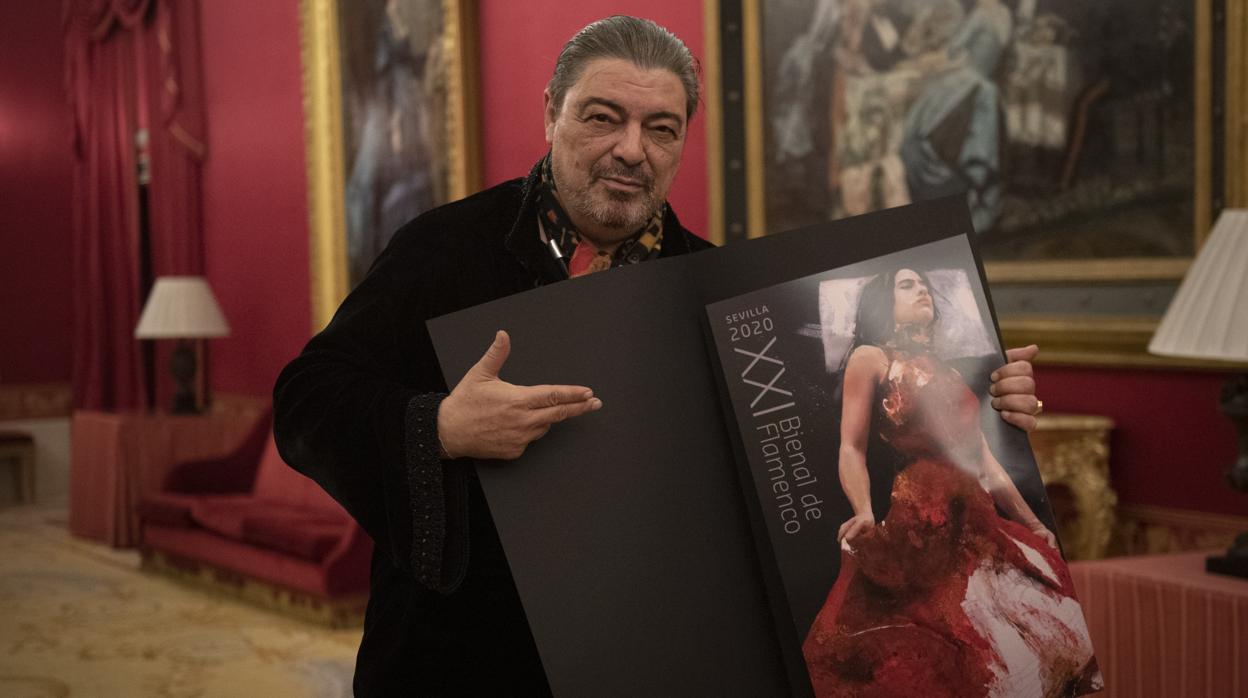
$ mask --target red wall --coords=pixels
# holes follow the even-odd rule
[[[310,325],[307,225],[296,0],[265,3],[218,0],[203,3],[204,55],[209,116],[209,159],[205,175],[208,272],[235,332],[231,339],[213,341],[213,385],[215,390],[267,395],[278,370],[308,338]],[[1236,514],[1248,513],[1243,498],[1225,488],[1221,472],[1233,457],[1233,433],[1215,406],[1223,374],[1167,371],[1115,371],[1040,366],[1037,380],[1048,411],[1110,415],[1117,423],[1112,442],[1113,479],[1123,501]],[[588,21],[618,11],[650,16],[686,39],[697,56],[702,50],[701,3],[642,2],[527,3],[482,0],[480,14],[482,113],[485,184],[523,175],[544,150],[540,95],[562,42]],[[689,227],[705,232],[707,213],[704,119],[696,118],[672,198],[677,211]]]
[[[71,375],[70,328],[72,313],[69,290],[72,282],[71,239],[71,204],[73,156],[70,144],[70,112],[64,89],[60,2],[4,2],[0,4],[0,384],[57,382],[68,383]]]
[[[279,369],[308,339],[310,324],[307,224],[297,0],[257,3],[232,0],[201,3],[209,152],[204,181],[207,271],[232,326],[233,336],[212,342],[212,383],[215,390],[266,395]],[[68,109],[62,90],[59,9],[57,3],[0,3],[0,329],[0,383],[68,381],[70,370],[70,188],[73,158],[68,147]],[[1236,514],[1248,512],[1244,499],[1224,486],[1222,472],[1234,455],[1233,431],[1215,406],[1225,374],[1165,371],[1115,371],[1040,366],[1037,377],[1049,411],[1106,414],[1118,423],[1112,441],[1113,479],[1123,501]],[[596,0],[572,8],[551,3],[549,8],[486,0],[480,10],[484,167],[487,184],[522,174],[543,151],[540,94],[562,42],[584,23],[611,12],[631,12],[652,17],[685,38],[698,56],[702,49],[701,11],[697,2],[670,7],[656,1],[610,4]],[[707,217],[704,121],[696,118],[672,200],[686,224],[704,231]]]
[[[201,2],[209,152],[204,181],[207,272],[234,330],[231,338],[211,342],[213,389],[266,396],[280,367],[300,349],[310,332],[307,218],[297,0],[258,3],[239,0]],[[0,3],[0,383],[68,381],[70,370],[70,189],[73,158],[68,146],[68,109],[63,92],[58,3]],[[1218,393],[1226,374],[1148,370],[1116,371],[1041,366],[1038,370],[1040,389],[1050,411],[1108,415],[1118,423],[1112,439],[1112,473],[1122,501],[1243,515],[1248,503],[1225,486],[1222,473],[1234,456],[1234,436],[1228,421],[1217,410]],[[653,0],[619,4],[594,0],[573,7],[551,2],[541,6],[486,0],[481,3],[481,68],[485,181],[492,183],[524,173],[542,152],[541,92],[561,43],[584,23],[613,11],[649,15],[685,38],[698,56],[702,49],[701,5],[694,2],[671,7]],[[703,231],[707,217],[704,121],[697,117],[672,199],[686,224]]]
[[[308,229],[298,11],[298,0],[215,0],[200,3],[201,12],[208,155],[204,171],[206,273],[233,331],[230,337],[210,342],[210,373],[213,390],[267,396],[281,368],[311,336]]]
[[[1218,411],[1219,392],[1229,373],[1137,370],[1119,371],[1043,366],[1037,369],[1037,383],[1047,411],[1109,416],[1117,423],[1111,439],[1112,482],[1122,501],[1248,516],[1248,496],[1232,491],[1223,475],[1235,458],[1235,433],[1229,420]]]
[[[479,31],[481,51],[482,142],[485,185],[490,185],[525,174],[546,151],[543,123],[542,94],[563,43],[587,23],[612,14],[631,14],[652,19],[682,38],[697,58],[703,55],[703,19],[701,2],[661,2],[657,0],[586,0],[576,3],[550,3],[544,8],[539,4],[496,0],[483,0],[480,4]],[[680,171],[668,198],[684,226],[706,236],[708,219],[705,120],[701,110],[692,120]]]
[[[211,342],[210,366],[215,391],[267,394],[281,366],[299,350],[310,334],[308,231],[297,0],[255,4],[238,0],[216,0],[201,4],[209,154],[204,175],[206,261],[208,275],[232,327],[232,337]],[[612,12],[634,12],[654,18],[684,38],[697,56],[702,48],[701,5],[686,2],[673,8],[654,1],[617,4],[595,1],[551,13],[536,12],[523,4],[487,1],[481,6],[480,29],[484,168],[486,185],[524,174],[544,151],[541,93],[563,41],[584,24]],[[706,152],[703,119],[694,118],[682,169],[671,195],[675,209],[688,227],[702,233],[706,225]]]

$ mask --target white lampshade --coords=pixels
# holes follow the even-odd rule
[[[1248,209],[1226,209],[1221,215],[1177,291],[1149,345],[1149,352],[1161,355],[1243,362],[1248,361]]]
[[[141,339],[184,338],[206,338],[229,336],[229,327],[207,282],[203,277],[187,276],[166,276],[157,278],[142,313],[135,331],[135,337]]]

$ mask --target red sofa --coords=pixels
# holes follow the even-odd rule
[[[222,458],[179,463],[168,473],[160,493],[142,497],[139,508],[143,529],[141,550],[146,568],[211,583],[259,601],[292,609],[337,624],[361,613],[366,601],[372,541],[352,518],[314,482],[290,468],[282,460],[273,441],[270,418],[265,418],[236,451]]]

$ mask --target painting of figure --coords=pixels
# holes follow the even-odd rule
[[[1026,262],[1055,260],[1188,257],[1194,253],[1193,7],[1190,0],[762,0],[760,5],[766,229],[771,232],[948,195],[965,196],[985,260]]]
[[[441,0],[340,0],[337,5],[342,84],[343,158],[348,286],[355,287],[397,228],[424,211],[447,201],[448,191],[445,66],[443,40],[443,12]]]

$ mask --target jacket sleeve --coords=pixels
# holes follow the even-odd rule
[[[390,561],[428,588],[448,593],[460,583],[466,570],[467,544],[465,471],[470,464],[442,459],[437,432],[437,412],[446,390],[425,325],[428,318],[445,311],[447,285],[440,286],[439,269],[411,223],[399,232],[358,287],[346,298],[330,322],[279,375],[274,392],[274,433],[282,458],[295,469],[316,481],[359,522]]]

